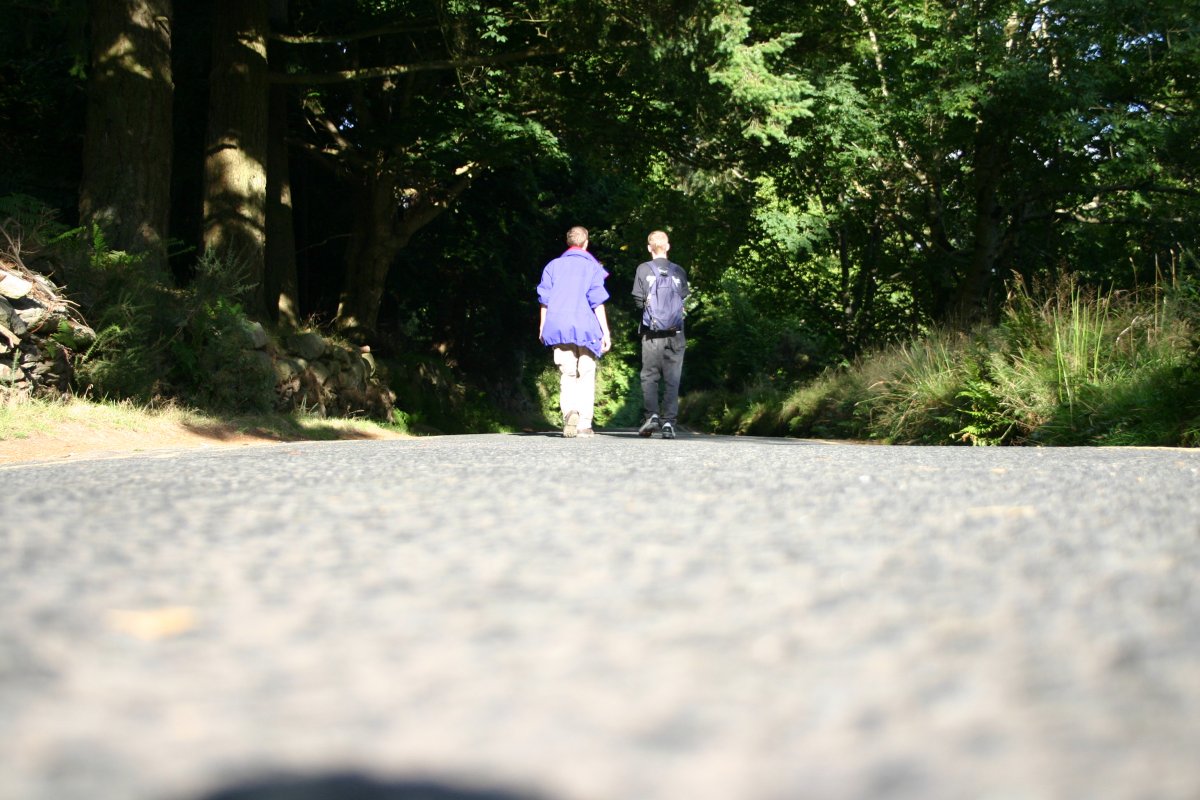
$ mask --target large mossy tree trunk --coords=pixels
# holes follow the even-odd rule
[[[110,248],[143,255],[160,268],[166,269],[172,157],[172,102],[174,90],[171,65],[172,0],[90,0],[91,52],[87,99],[87,115],[79,209],[82,224],[99,226]]]
[[[269,92],[267,61],[268,0],[214,0],[213,59],[210,86],[208,134],[205,157],[204,219],[203,241],[205,250],[236,266],[249,289],[242,298],[250,315],[261,316],[266,312],[264,285],[267,226],[267,183]]]
[[[287,88],[282,86],[272,86],[270,90],[270,141],[268,151],[268,169],[267,234],[265,256],[265,301],[267,309],[281,325],[295,328],[299,323],[298,274],[296,256],[292,194],[286,136],[287,114]]]
[[[292,196],[287,136],[288,132],[288,89],[287,85],[271,84],[269,91],[269,102],[267,179],[268,195],[266,212],[267,230],[264,285],[266,310],[283,326],[293,328],[298,326],[300,314]],[[288,20],[288,0],[270,0],[270,23],[278,30],[286,27]],[[279,43],[273,43],[270,50],[279,47]]]

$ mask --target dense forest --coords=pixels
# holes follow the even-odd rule
[[[1200,206],[1200,55],[1197,0],[642,0],[203,0],[0,0],[0,201],[10,217],[52,219],[56,236],[71,232],[93,251],[87,266],[58,276],[100,330],[140,282],[156,282],[206,305],[208,317],[246,316],[276,331],[315,329],[373,349],[403,385],[407,374],[440,375],[509,412],[533,396],[548,359],[536,339],[536,281],[572,224],[589,227],[593,251],[608,270],[614,333],[625,340],[607,360],[610,419],[637,412],[626,402],[636,354],[629,289],[650,229],[663,228],[692,281],[684,391],[707,401],[767,385],[794,387],[886,347],[942,331],[970,331],[1011,318],[1015,293],[1034,305],[1038,287],[1109,299],[1194,290]],[[171,380],[126,381],[92,370],[97,391],[135,396],[170,390]],[[973,440],[1004,439],[987,425],[1016,419],[1006,404]],[[962,408],[950,432],[966,430],[985,404]],[[120,264],[117,289],[92,274]],[[711,406],[698,416],[721,424]]]

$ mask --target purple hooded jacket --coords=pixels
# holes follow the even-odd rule
[[[609,294],[604,285],[607,273],[594,256],[580,248],[572,247],[546,265],[537,291],[539,303],[547,308],[542,338],[545,345],[570,344],[584,346],[598,357],[602,354],[602,331],[593,309],[607,301]]]

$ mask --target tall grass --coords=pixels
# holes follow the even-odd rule
[[[1053,307],[1050,320],[1053,328],[1055,362],[1059,388],[1059,398],[1073,418],[1081,390],[1101,382],[1101,354],[1103,350],[1105,326],[1108,316],[1108,302],[1104,299],[1086,303],[1074,287],[1066,309],[1057,305]]]
[[[958,355],[962,347],[961,339],[951,332],[937,331],[924,338],[897,348],[893,351],[891,368],[869,386],[870,392],[868,402],[875,411],[873,415],[873,429],[884,432],[885,439],[908,441],[926,440],[932,435],[935,440],[957,428],[957,418],[951,413],[964,382],[963,361]],[[876,368],[888,366],[886,356]]]
[[[1198,445],[1200,438],[1200,293],[1191,283],[1156,289],[1147,296],[1090,290],[1069,277],[1053,286],[1030,286],[1014,281],[1000,323],[965,333],[934,331],[915,341],[863,357],[849,367],[830,371],[803,386],[786,388],[759,383],[740,393],[689,395],[683,407],[686,422],[720,432],[867,439],[898,443]]]

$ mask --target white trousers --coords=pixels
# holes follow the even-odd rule
[[[553,349],[554,361],[560,371],[560,407],[564,420],[570,411],[577,411],[579,415],[578,429],[587,429],[592,427],[594,412],[594,401],[596,360],[592,352],[585,347],[574,345],[556,345]]]

